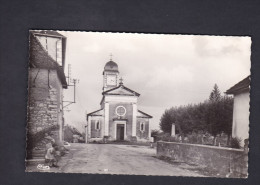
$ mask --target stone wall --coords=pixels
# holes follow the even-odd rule
[[[243,178],[247,177],[248,165],[248,154],[242,150],[236,149],[227,148],[211,146],[181,143],[170,142],[166,142],[158,141],[157,144],[157,157],[168,157],[176,161],[180,162],[184,162],[190,164],[197,165],[202,168],[210,171],[215,172],[221,176],[226,177],[243,177]]]
[[[49,70],[45,69],[31,68],[29,71],[29,87],[28,116],[28,124],[27,126],[28,130],[28,134],[33,135],[42,130],[55,125],[62,127],[62,86],[57,74],[57,70]],[[61,139],[59,132],[55,132],[55,139]]]

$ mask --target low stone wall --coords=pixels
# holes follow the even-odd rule
[[[217,173],[221,176],[234,177],[243,177],[243,178],[247,177],[248,167],[248,154],[244,150],[228,148],[212,146],[192,144],[159,141],[157,144],[157,157],[168,157],[179,162],[183,162],[197,165],[201,167]]]

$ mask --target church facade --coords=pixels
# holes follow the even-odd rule
[[[102,140],[105,138],[108,140],[117,140],[121,141],[125,140],[132,141],[149,141],[151,136],[150,127],[150,121],[152,118],[152,116],[138,109],[138,99],[140,94],[128,88],[123,84],[122,79],[123,78],[119,79],[119,74],[118,65],[111,60],[105,64],[103,75],[103,86],[102,99],[100,103],[100,109],[93,112],[87,114],[87,123],[88,121],[87,133],[88,141],[90,142]]]

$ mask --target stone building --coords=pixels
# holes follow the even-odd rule
[[[66,37],[54,31],[30,31],[30,51],[29,66],[28,89],[29,96],[28,97],[28,113],[27,136],[27,146],[29,150],[40,145],[45,133],[50,133],[55,140],[63,140],[63,127],[64,123],[63,112],[63,89],[68,88],[64,71],[65,63]]]
[[[249,138],[249,117],[250,111],[249,113],[250,103],[250,76],[248,76],[248,77],[239,82],[226,91],[226,94],[230,94],[234,95],[234,103],[233,114],[232,133],[232,137],[235,137],[241,139],[241,143],[242,147],[244,144],[244,140]]]
[[[105,64],[103,75],[103,86],[102,99],[100,103],[101,108],[98,110],[87,114],[88,128],[88,137],[89,141],[96,141],[104,139],[102,138],[107,138],[110,140],[118,140],[149,141],[150,137],[150,121],[152,117],[148,114],[138,109],[138,99],[140,94],[128,88],[123,84],[122,79],[123,78],[119,79],[119,74],[118,65],[111,60]]]

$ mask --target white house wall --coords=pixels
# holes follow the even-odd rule
[[[242,93],[234,96],[234,103],[233,118],[232,137],[236,137],[242,139],[242,146],[244,143],[244,139],[247,139],[249,136],[249,113],[250,115],[249,109],[250,105],[249,104],[250,101],[249,92],[245,93]]]

